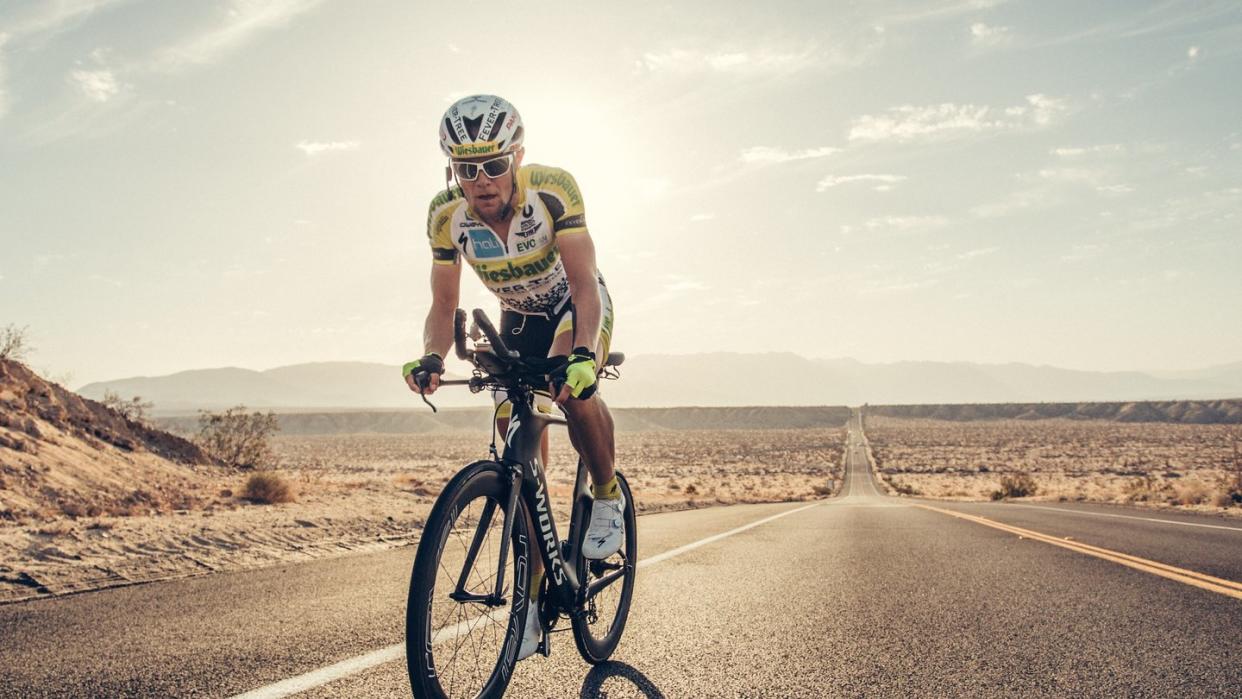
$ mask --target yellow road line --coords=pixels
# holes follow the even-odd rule
[[[1242,583],[1220,578],[1071,540],[1056,537],[998,522],[982,517],[917,503],[917,507],[973,522],[1028,538],[1096,557],[1169,579],[1242,600]]]

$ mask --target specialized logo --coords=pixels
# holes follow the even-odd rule
[[[539,484],[536,494],[536,511],[546,552],[552,563],[552,569],[553,577],[558,584],[563,584],[565,579],[564,567],[559,554],[559,548],[552,527],[544,484],[544,479],[539,476],[539,465],[537,459],[533,464]]]
[[[473,248],[475,258],[489,258],[502,257],[506,254],[504,248],[496,238],[490,231],[483,229],[472,229],[468,231]]]

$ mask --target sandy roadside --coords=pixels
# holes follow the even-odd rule
[[[238,498],[247,475],[233,473],[203,487],[214,489],[203,508],[124,516],[62,517],[0,525],[0,602],[11,602],[116,586],[258,567],[413,545],[441,487],[461,465],[488,455],[475,434],[447,433],[430,435],[349,435],[281,437],[275,441],[283,463],[280,472],[293,486],[298,500],[278,505],[257,505]],[[739,503],[814,499],[832,493],[840,483],[840,447],[844,432],[835,428],[788,430],[706,430],[626,433],[618,444],[618,463],[630,480],[639,513]],[[572,488],[574,458],[566,439],[553,439],[549,484],[554,500],[563,504]]]

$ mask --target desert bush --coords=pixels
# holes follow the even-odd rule
[[[280,428],[274,412],[261,413],[257,412],[247,413],[245,406],[237,406],[222,412],[199,411],[199,432],[195,440],[204,450],[224,463],[243,469],[268,469],[276,466],[277,459],[270,440]]]
[[[259,471],[250,475],[244,486],[240,497],[255,503],[263,504],[286,503],[295,501],[295,495],[292,485],[279,474],[273,471]]]
[[[1183,505],[1195,505],[1208,502],[1212,496],[1212,490],[1207,484],[1197,481],[1193,481],[1179,484],[1174,489],[1174,493],[1169,499],[1170,504]]]
[[[24,361],[32,348],[28,339],[28,330],[26,326],[19,327],[14,324],[9,324],[0,329],[0,360]]]
[[[891,488],[897,493],[901,495],[911,496],[920,495],[921,491],[909,484],[902,481],[894,480],[888,480],[888,482]]]
[[[1125,500],[1129,502],[1142,502],[1155,501],[1164,498],[1169,486],[1153,476],[1145,475],[1127,481],[1123,487],[1123,495]]]
[[[1038,485],[1030,475],[1023,473],[1008,475],[1001,478],[999,489],[992,492],[990,496],[992,500],[999,500],[1009,498],[1017,498],[1033,496],[1038,492]]]
[[[150,410],[153,406],[153,402],[145,401],[139,396],[134,396],[129,400],[124,400],[114,391],[106,390],[103,398],[100,402],[105,406],[117,412],[129,420],[142,423],[146,421]]]

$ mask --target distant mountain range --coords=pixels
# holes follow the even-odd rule
[[[1242,362],[1182,372],[1090,372],[1024,364],[982,364],[963,362],[905,362],[870,364],[851,359],[808,359],[792,353],[710,353],[687,355],[644,355],[629,357],[621,370],[623,380],[605,383],[602,391],[611,405],[639,407],[703,406],[1009,403],[1242,398]],[[160,377],[136,377],[88,384],[77,391],[96,400],[112,390],[125,399],[136,395],[153,402],[160,413],[220,408],[241,404],[251,407],[302,410],[333,408],[361,409],[421,407],[419,397],[406,389],[396,366],[359,362],[325,362],[286,366],[263,371],[233,368],[191,370]],[[457,387],[444,389],[432,398],[438,406],[457,407],[486,405],[486,398]]]

